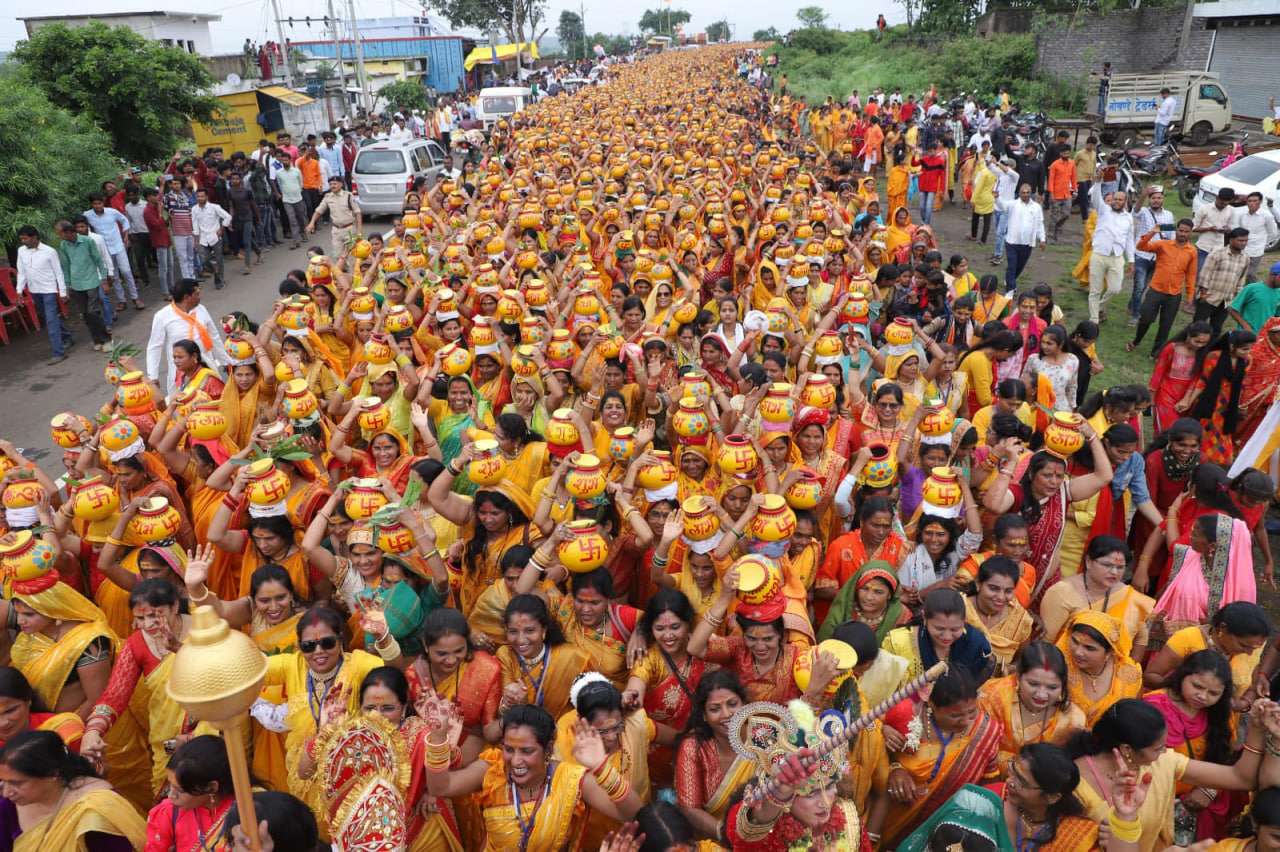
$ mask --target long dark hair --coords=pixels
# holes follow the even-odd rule
[[[1106,710],[1091,729],[1077,732],[1069,741],[1068,750],[1074,758],[1108,753],[1124,744],[1136,750],[1149,747],[1159,740],[1166,730],[1166,723],[1163,715],[1154,705],[1139,699],[1121,699]]]
[[[1059,709],[1067,709],[1071,702],[1068,685],[1068,668],[1064,654],[1054,645],[1042,640],[1035,640],[1023,647],[1019,653],[1015,665],[1016,672],[1019,677],[1037,669],[1053,672],[1059,679],[1062,686],[1062,696],[1059,702]]]
[[[1223,684],[1223,693],[1215,704],[1204,709],[1208,721],[1206,751],[1198,759],[1217,764],[1228,764],[1231,759],[1231,732],[1230,721],[1233,692],[1233,680],[1230,666],[1223,654],[1213,650],[1203,650],[1188,655],[1171,675],[1165,689],[1169,696],[1181,699],[1181,688],[1185,679],[1196,674],[1210,674],[1218,678]]]
[[[187,794],[198,795],[214,793],[213,785],[217,783],[216,794],[219,798],[225,798],[233,795],[231,771],[226,744],[220,736],[202,735],[193,738],[178,748],[169,761],[168,768],[173,774],[178,787]]]
[[[1255,343],[1256,335],[1248,331],[1237,329],[1223,335],[1206,350],[1218,353],[1217,363],[1204,378],[1205,387],[1189,414],[1203,421],[1211,418],[1218,407],[1218,398],[1224,381],[1230,383],[1229,399],[1222,410],[1223,430],[1227,435],[1235,430],[1239,422],[1239,401],[1242,382],[1248,362],[1245,358],[1231,359],[1231,348]]]
[[[19,733],[7,742],[0,754],[0,763],[30,778],[58,778],[65,787],[82,777],[97,778],[101,777],[88,759],[69,751],[59,735],[50,731],[30,730]]]
[[[727,669],[718,669],[703,676],[695,689],[692,700],[692,708],[684,731],[680,734],[680,738],[691,736],[700,741],[707,742],[714,738],[714,731],[705,718],[706,704],[713,692],[721,689],[730,691],[737,695],[744,705],[749,702],[745,691],[736,675]]]
[[[665,588],[660,590],[651,598],[639,625],[639,629],[648,642],[654,643],[653,626],[659,616],[666,612],[670,612],[688,625],[692,626],[695,616],[692,604],[684,593],[676,589]]]
[[[1046,796],[1058,795],[1058,799],[1049,805],[1047,810],[1048,824],[1038,835],[1047,842],[1056,836],[1058,825],[1063,819],[1085,815],[1085,808],[1075,794],[1081,776],[1071,756],[1065,749],[1053,744],[1037,742],[1024,745],[1018,755],[1025,760],[1030,770],[1031,778]]]
[[[1227,471],[1218,464],[1211,462],[1201,462],[1192,475],[1193,496],[1198,504],[1208,507],[1237,519],[1242,519],[1239,509],[1231,498],[1229,489],[1230,483]]]
[[[1032,483],[1035,476],[1046,466],[1051,463],[1061,464],[1065,468],[1066,462],[1062,459],[1045,451],[1040,451],[1033,454],[1020,481],[1020,485],[1022,493],[1022,503],[1016,510],[1027,523],[1029,527],[1034,525],[1040,520],[1042,513],[1042,507],[1032,492]]]
[[[565,643],[565,638],[557,620],[551,617],[546,603],[541,597],[531,594],[520,594],[511,598],[504,611],[503,620],[504,629],[513,615],[520,614],[527,615],[539,623],[544,628],[544,644],[551,647]]]
[[[0,697],[21,701],[30,704],[30,712],[48,712],[41,698],[33,689],[23,673],[16,668],[9,666],[2,666],[0,670]]]
[[[502,493],[490,490],[480,490],[475,494],[473,505],[477,510],[483,502],[490,504],[508,516],[510,528],[524,526],[530,520],[516,504]],[[487,549],[489,534],[485,527],[477,521],[474,534],[467,544],[465,559],[467,567],[473,571],[478,571],[479,561],[484,555]]]

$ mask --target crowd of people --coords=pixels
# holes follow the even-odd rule
[[[3,499],[0,701],[0,850],[244,849],[226,740],[187,714],[166,689],[178,650],[215,615],[251,637],[266,659],[262,689],[242,724],[265,848],[461,850],[1051,850],[1280,849],[1280,650],[1256,590],[1275,581],[1265,523],[1280,445],[1280,318],[1242,305],[1223,322],[1199,317],[1159,344],[1150,385],[1106,385],[1095,318],[1069,328],[1049,284],[1026,289],[973,269],[964,251],[943,251],[929,219],[954,189],[955,166],[924,95],[901,142],[872,115],[860,144],[798,99],[759,86],[760,53],[716,45],[615,67],[604,85],[538,101],[498,128],[472,170],[410,191],[386,239],[351,225],[287,277],[269,314],[210,316],[194,274],[175,275],[146,353],[112,345],[101,399],[80,401],[50,423],[64,471],[55,479],[0,440]],[[105,259],[67,223],[72,250],[49,259],[31,228],[26,276],[91,280]],[[1185,227],[1155,245],[1154,292],[1187,264]],[[986,141],[974,198],[974,240],[995,182]],[[1030,227],[1014,203],[1003,228],[1010,259]],[[916,168],[923,223],[913,223],[899,167]],[[346,192],[338,176],[301,231]],[[1026,201],[1032,187],[1014,164],[1001,171]],[[1098,186],[1094,203],[1120,216],[1114,194]],[[1119,234],[1098,212],[1097,233]]]

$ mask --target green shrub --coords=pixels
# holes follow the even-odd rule
[[[790,47],[811,51],[820,55],[826,55],[834,53],[841,48],[841,41],[833,30],[813,28],[798,30],[790,35]]]

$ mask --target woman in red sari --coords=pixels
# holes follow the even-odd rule
[[[1198,421],[1187,417],[1180,417],[1167,427],[1166,432],[1157,435],[1145,457],[1145,473],[1149,495],[1155,507],[1163,517],[1178,496],[1186,490],[1191,476],[1199,461],[1199,449],[1203,431]],[[1136,514],[1129,535],[1129,544],[1135,553],[1142,554],[1149,538],[1158,527],[1141,514]],[[1151,564],[1161,564],[1167,555],[1161,556],[1157,550]]]
[[[1149,384],[1153,397],[1153,433],[1158,434],[1169,428],[1182,415],[1178,407],[1193,385],[1199,373],[1201,354],[1212,338],[1212,328],[1207,321],[1192,322],[1162,348],[1156,360]]]
[[[737,755],[730,744],[729,722],[738,709],[748,703],[746,692],[732,672],[722,669],[709,673],[698,686],[694,695],[689,723],[679,741],[676,762],[676,793],[678,806],[700,836],[716,837],[736,794],[753,776],[757,770],[755,762]],[[698,845],[700,852],[712,852],[723,848],[710,841],[704,841]]]
[[[1234,460],[1235,433],[1243,418],[1240,406],[1244,375],[1256,337],[1252,332],[1238,329],[1222,335],[1213,345],[1205,357],[1194,387],[1188,396],[1184,398],[1189,415],[1198,419],[1203,427],[1202,456],[1206,460],[1228,467]]]
[[[644,656],[632,669],[623,698],[624,710],[632,710],[642,706],[656,727],[656,736],[649,758],[652,783],[655,787],[670,786],[672,778],[672,747],[679,732],[684,730],[692,712],[694,694],[706,668],[703,661],[689,653],[688,645],[695,620],[694,610],[686,595],[675,589],[661,589],[652,598],[640,623],[640,631],[648,647]]]
[[[1252,347],[1241,390],[1239,404],[1243,417],[1235,432],[1235,440],[1242,446],[1251,437],[1265,415],[1280,383],[1280,316],[1273,316],[1267,320],[1259,331],[1257,342]]]
[[[411,699],[416,703],[424,692],[430,691],[440,698],[451,701],[458,707],[464,727],[462,743],[473,737],[482,742],[495,742],[499,735],[498,705],[501,697],[501,672],[497,660],[490,654],[472,647],[468,622],[457,609],[441,608],[429,613],[422,624],[424,652],[404,671],[409,682]]]
[[[148,814],[145,852],[205,852],[222,834],[224,821],[235,800],[226,746],[221,736],[203,735],[192,739],[177,748],[168,764],[167,773],[167,796]]]
[[[1028,610],[1037,613],[1043,593],[1060,578],[1059,552],[1065,528],[1068,503],[1087,500],[1111,482],[1113,470],[1100,438],[1085,422],[1079,428],[1085,436],[1093,459],[1093,472],[1067,480],[1066,461],[1046,451],[1037,452],[1032,457],[1020,481],[1010,483],[1017,452],[1006,447],[992,448],[998,459],[999,468],[995,482],[982,497],[986,508],[999,515],[1016,510],[1028,523],[1030,551],[1026,559],[1036,570],[1038,580]]]

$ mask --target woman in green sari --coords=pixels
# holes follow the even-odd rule
[[[431,399],[429,410],[443,459],[447,461],[457,458],[469,437],[468,430],[483,430],[491,432],[496,428],[490,403],[478,393],[471,379],[465,375],[448,378],[446,395],[443,400]],[[473,496],[476,490],[465,469],[454,480],[452,492],[466,496]]]
[[[818,642],[832,637],[836,628],[849,620],[865,623],[875,631],[877,643],[882,643],[890,631],[907,623],[911,617],[910,611],[902,604],[897,595],[898,583],[894,567],[884,560],[870,560],[837,592],[817,635]]]

